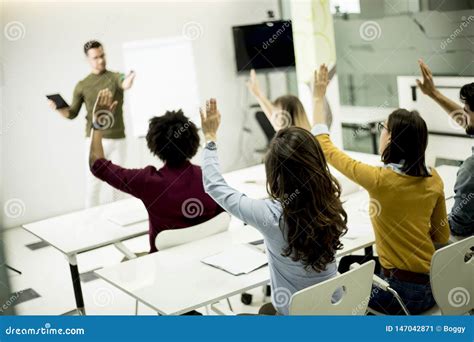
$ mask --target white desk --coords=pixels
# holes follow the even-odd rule
[[[390,108],[382,106],[376,107],[358,107],[342,106],[340,110],[342,127],[349,128],[357,130],[362,129],[367,131],[371,134],[373,154],[378,152],[377,123],[384,122],[395,108]]]
[[[262,239],[261,235],[254,227],[244,226],[242,222],[233,217],[228,231],[200,240],[168,249],[120,264],[95,271],[98,276],[159,313],[163,315],[178,315],[204,306],[268,283],[269,279],[268,266],[264,267],[245,275],[235,276],[200,262],[203,258],[226,250],[233,244],[244,243]],[[351,216],[350,225],[350,231],[356,230],[360,236],[349,236],[342,239],[344,248],[336,253],[340,257],[369,246],[375,242],[369,218],[364,216],[364,212],[357,209],[360,214]],[[361,198],[368,195],[358,195],[349,201],[348,209],[359,208]]]
[[[85,313],[84,304],[77,261],[77,254],[112,244],[119,245],[122,241],[148,233],[148,221],[145,221],[123,227],[108,220],[110,215],[128,210],[146,210],[142,202],[136,198],[131,198],[67,214],[24,225],[23,228],[60,251],[67,257],[69,263],[74,290],[77,308],[79,312]]]
[[[237,190],[246,194],[249,198],[262,199],[269,197],[266,190],[266,177],[264,164],[259,164],[257,165],[223,174],[224,177],[228,184]],[[341,185],[342,189],[342,195],[344,196],[361,190],[361,187],[347,178],[331,166],[330,167],[331,172]],[[382,165],[379,155],[348,151],[345,151],[348,155],[355,159],[371,165]]]

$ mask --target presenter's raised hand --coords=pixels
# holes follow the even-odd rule
[[[206,101],[206,109],[200,109],[201,123],[202,127],[205,137],[206,141],[216,141],[218,128],[219,128],[221,117],[220,113],[217,107],[217,103],[215,99],[211,98],[210,100]]]
[[[122,83],[122,88],[125,90],[129,89],[132,87],[134,79],[135,79],[136,75],[136,74],[133,70],[131,71],[130,71],[124,79]]]

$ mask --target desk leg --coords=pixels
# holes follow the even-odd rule
[[[370,132],[372,140],[372,146],[373,154],[378,154],[378,150],[377,131],[377,124],[373,123],[371,123],[370,126]]]
[[[373,246],[369,246],[364,248],[364,253],[366,257],[373,257],[374,253],[373,248]],[[365,260],[370,260],[368,259],[367,259]]]
[[[71,255],[73,256],[68,256],[68,258],[72,280],[73,285],[76,304],[77,311],[79,315],[85,315],[85,309],[82,291],[80,280],[80,276],[77,264],[77,260],[76,255]]]

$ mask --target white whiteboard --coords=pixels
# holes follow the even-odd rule
[[[129,91],[130,114],[132,119],[133,131],[134,136],[141,137],[145,136],[147,132],[149,119],[155,116],[160,116],[169,110],[177,110],[182,109],[185,115],[195,123],[199,124],[199,100],[197,80],[192,45],[191,41],[180,37],[165,39],[130,42],[123,44],[124,66],[127,71],[133,70],[137,73],[133,86]]]
[[[416,86],[416,78],[422,80],[422,76],[399,76],[397,79],[399,102],[400,107],[410,110],[417,109],[426,122],[429,130],[430,131],[445,133],[452,133],[461,135],[465,135],[465,129],[455,123],[439,105],[433,100],[422,93],[420,89]],[[443,94],[463,107],[465,106],[460,102],[459,93],[462,86],[468,83],[474,82],[474,77],[433,77],[436,86]],[[414,101],[412,87],[416,87],[415,99]]]

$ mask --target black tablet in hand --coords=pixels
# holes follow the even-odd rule
[[[69,106],[65,100],[64,100],[60,94],[54,94],[50,95],[46,95],[46,97],[50,100],[51,100],[56,104],[56,108],[59,109],[65,108],[69,107]]]

